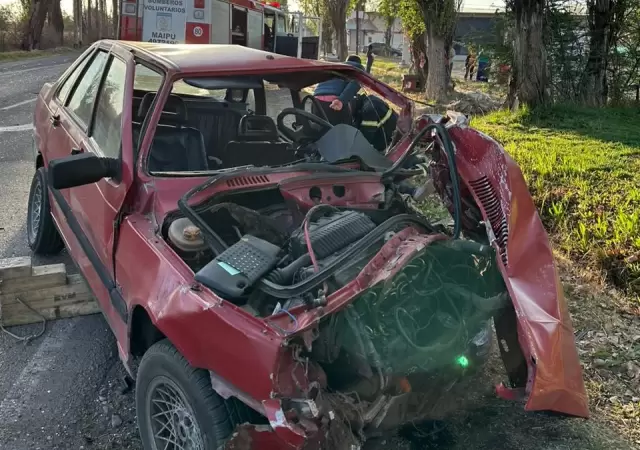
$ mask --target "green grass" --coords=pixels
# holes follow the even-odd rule
[[[590,109],[562,106],[532,113],[524,110],[516,114],[504,111],[473,119],[472,125],[503,143],[507,151],[521,167],[545,225],[551,233],[556,244],[576,260],[604,270],[612,282],[633,291],[640,292],[640,250],[640,126],[640,109]]]
[[[59,48],[46,50],[20,51],[16,51],[0,52],[0,62],[21,60],[48,56],[52,55],[70,53],[76,50],[75,49],[64,47]]]
[[[521,167],[545,225],[550,232],[557,248],[566,252],[573,260],[597,270],[603,270],[609,281],[632,292],[640,293],[640,108],[619,108],[593,109],[559,105],[551,108],[534,112],[523,110],[515,115],[505,110],[473,119],[472,125],[503,143],[507,151]],[[376,58],[372,72],[375,77],[399,89],[402,75],[405,71],[394,61]],[[505,87],[490,83],[471,83],[457,80],[456,91],[482,91],[495,98],[505,98]],[[409,95],[424,101],[423,94]]]
[[[401,87],[402,75],[407,72],[405,68],[400,68],[397,60],[386,59],[380,57],[376,57],[372,69],[372,74],[378,79],[396,88]]]

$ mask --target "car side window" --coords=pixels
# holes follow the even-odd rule
[[[92,60],[91,56],[88,56],[79,64],[62,84],[57,94],[57,98],[60,100],[63,105],[66,104],[67,99],[70,92],[72,88],[77,80],[80,73],[84,70],[87,65],[88,61]]]
[[[125,94],[125,88],[126,66],[124,62],[117,58],[111,56],[106,77],[98,94],[95,115],[90,135],[95,141],[102,153],[108,157],[119,158],[120,154],[122,139],[122,127],[121,125]]]
[[[103,69],[108,55],[105,51],[98,51],[80,78],[71,95],[67,108],[85,125],[90,125],[97,93],[99,88],[103,73]]]

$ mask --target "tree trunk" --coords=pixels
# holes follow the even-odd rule
[[[424,33],[420,34],[420,35],[412,37],[410,41],[411,59],[411,66],[410,71],[417,75],[419,84],[424,88],[426,87],[426,81],[428,73],[428,62],[426,58],[426,37]]]
[[[334,20],[337,18],[333,17],[333,24],[336,34],[337,56],[341,61],[345,61],[348,55],[348,50],[346,28],[345,20]]]
[[[388,25],[385,31],[384,35],[385,45],[387,46],[391,46],[392,34],[392,28],[393,24],[389,25]]]
[[[544,10],[545,0],[515,0],[515,11],[514,64],[517,75],[517,90],[520,103],[533,107],[545,104],[547,100],[548,75],[547,70],[547,54],[544,39]]]
[[[91,0],[87,0],[87,38],[89,42],[93,41],[92,29],[93,31],[92,22],[92,17],[93,11],[92,4]]]
[[[64,21],[62,12],[61,8],[61,4],[60,0],[53,0],[50,11],[51,23],[57,34],[58,40],[58,45],[63,46],[64,44]]]
[[[329,54],[333,53],[333,29],[329,20],[324,19],[322,22],[322,30],[323,44],[322,42],[325,56],[328,52]]]
[[[23,36],[22,47],[25,50],[30,51],[39,48],[41,40],[43,27],[45,23],[48,11],[50,6],[48,0],[35,0],[32,4],[30,18]]]
[[[119,27],[119,16],[118,12],[119,4],[119,0],[112,0],[112,24],[113,30],[112,34],[115,39],[119,39],[119,35],[118,31]]]
[[[453,46],[453,37],[451,36],[444,39],[444,49],[446,65],[446,83],[447,93],[453,93],[454,87],[452,75],[451,71],[452,65],[451,54],[451,50]]]
[[[446,58],[445,51],[445,43],[443,38],[428,30],[427,33],[427,51],[428,71],[426,85],[426,95],[428,99],[442,102],[446,100],[447,96],[448,83]]]
[[[609,50],[610,46],[609,37],[609,31],[611,23],[613,8],[613,0],[589,0],[588,5],[589,39],[589,56],[586,65],[581,84],[581,98],[584,103],[591,106],[603,106],[607,101],[607,71]]]

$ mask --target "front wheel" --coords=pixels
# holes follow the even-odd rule
[[[153,345],[144,355],[139,367],[136,388],[136,403],[138,423],[144,450],[161,450],[166,448],[178,450],[216,450],[232,433],[235,426],[239,422],[238,407],[246,408],[234,399],[225,400],[212,389],[209,374],[206,370],[193,368],[168,340],[163,340]]]
[[[29,246],[35,253],[44,255],[57,253],[62,249],[64,245],[52,218],[47,187],[46,169],[41,167],[36,170],[33,178],[29,195],[27,217],[27,237]]]

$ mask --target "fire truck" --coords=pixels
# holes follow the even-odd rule
[[[121,6],[121,12],[118,35],[123,40],[168,43],[207,44],[235,44],[300,58],[319,59],[322,24],[320,18],[304,16],[301,12],[285,12],[279,3],[254,0],[123,0]]]

